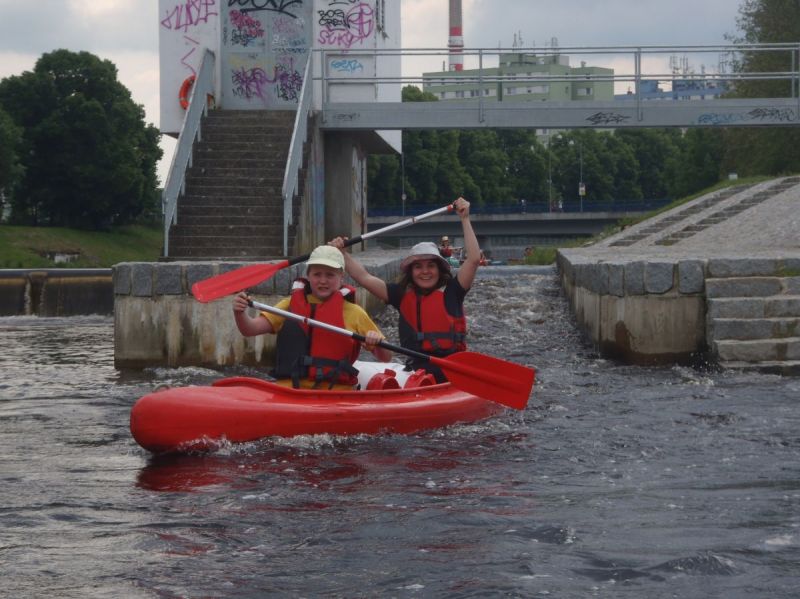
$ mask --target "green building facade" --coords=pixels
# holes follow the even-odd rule
[[[568,102],[585,100],[598,101],[610,101],[614,99],[613,79],[614,71],[610,68],[586,66],[583,62],[579,68],[570,66],[569,57],[562,54],[539,55],[519,52],[499,54],[499,67],[423,73],[423,91],[434,94],[440,101],[460,101],[479,100],[482,96],[485,100],[509,102],[530,101]]]

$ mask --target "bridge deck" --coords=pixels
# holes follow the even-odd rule
[[[328,103],[323,106],[321,128],[329,130],[453,129],[504,128],[585,128],[739,126],[795,126],[800,124],[800,98],[753,98],[663,102],[626,100],[606,102],[482,102],[477,101],[348,103]]]

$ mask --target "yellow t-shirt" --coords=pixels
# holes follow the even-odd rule
[[[363,308],[349,301],[345,301],[343,311],[344,328],[363,336],[370,331],[376,331],[380,333],[380,330]],[[284,316],[262,311],[261,315],[269,320],[276,334],[280,331],[285,321]],[[289,312],[290,298],[285,298],[278,302],[274,307]],[[305,389],[313,388],[315,382],[305,379],[300,381],[300,388]],[[333,390],[353,390],[352,386],[334,383]],[[275,382],[283,386],[291,387],[293,382],[289,379],[280,379]],[[321,304],[320,300],[311,294],[307,294],[307,300],[312,304]],[[324,383],[323,388],[328,389],[329,383]]]
[[[380,333],[380,330],[370,317],[365,310],[358,305],[345,300],[343,310],[344,328],[363,336],[364,336],[370,331],[376,331]],[[280,331],[286,319],[282,316],[263,311],[261,315],[269,320],[276,334]],[[277,303],[274,307],[289,312],[290,298],[284,298]],[[312,304],[319,304],[323,302],[311,294],[307,294],[307,300]]]

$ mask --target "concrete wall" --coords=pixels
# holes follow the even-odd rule
[[[204,304],[197,301],[189,292],[195,282],[241,267],[246,263],[192,262],[168,263],[120,263],[113,268],[115,366],[119,368],[142,368],[150,366],[198,366],[217,367],[238,364],[271,367],[274,360],[274,335],[246,338],[239,333],[233,317],[230,297]],[[250,290],[253,299],[272,305],[288,294],[292,280],[304,273],[304,264],[278,271],[271,279]],[[400,255],[385,253],[364,263],[378,277],[395,278],[399,271]],[[382,304],[360,289],[356,300],[372,314],[383,308]]]
[[[334,0],[294,0],[290,2],[268,2],[261,0],[195,0],[159,0],[160,130],[176,136],[181,129],[184,113],[178,102],[179,89],[186,78],[196,73],[205,48],[217,55],[215,90],[216,105],[223,108],[282,109],[295,107],[307,58],[312,49],[326,51],[325,67],[327,74],[344,80],[379,73],[383,78],[400,76],[400,57],[362,54],[358,51],[401,48],[400,2],[391,0],[361,0],[357,3]],[[368,102],[379,101],[400,101],[400,84],[340,85],[331,92],[334,96],[344,94],[348,99]],[[386,139],[399,151],[400,132],[385,132]],[[321,108],[322,99],[319,83],[314,90],[314,108]],[[315,74],[322,73],[322,58],[318,53]]]
[[[111,314],[113,310],[112,275],[111,269],[10,269],[0,271],[0,316],[25,315],[35,315],[48,317],[93,314]]]
[[[345,236],[352,237],[366,232],[366,164],[367,156],[356,139],[348,134],[326,134],[324,143],[326,160],[325,165],[325,200],[326,206],[324,228],[327,240],[335,236]]]
[[[605,262],[599,261],[579,251],[559,250],[557,261],[561,281],[580,327],[605,356],[620,358],[629,363],[666,363],[691,361],[706,350],[706,315],[704,288],[704,261],[691,259]]]

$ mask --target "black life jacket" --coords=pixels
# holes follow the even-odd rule
[[[353,385],[357,383],[358,370],[352,366],[359,354],[362,345],[352,338],[287,318],[277,336],[277,358],[273,376],[280,378],[291,378],[295,388],[299,387],[300,379],[314,380],[315,386],[328,381],[330,389],[335,384]],[[344,286],[322,303],[314,304],[309,302],[307,296],[311,291],[307,279],[298,278],[293,284],[288,311],[344,329],[344,298],[354,303],[355,289],[349,286]]]

